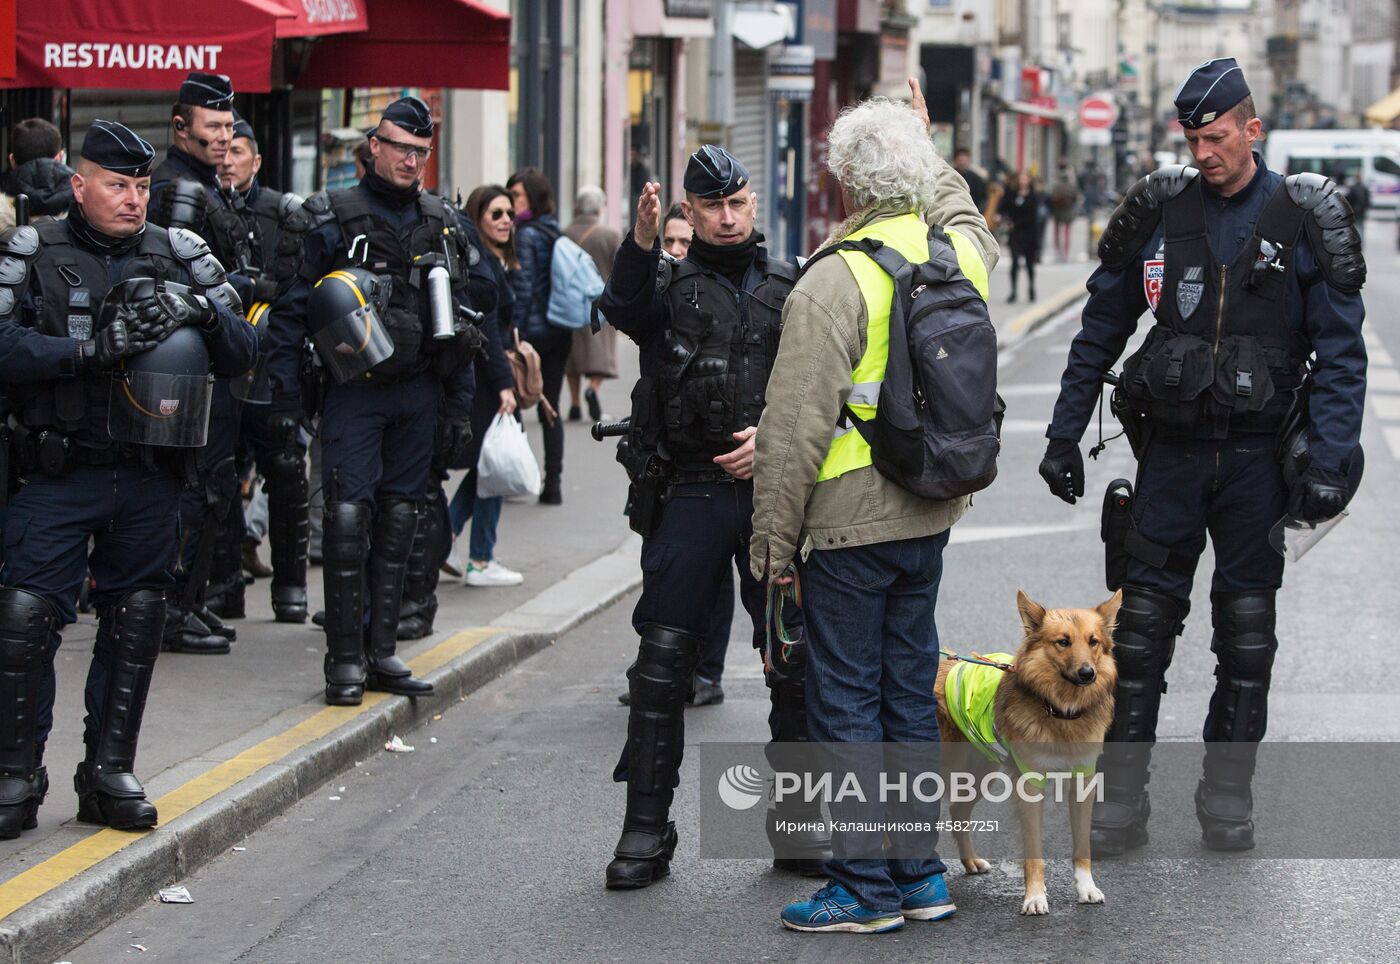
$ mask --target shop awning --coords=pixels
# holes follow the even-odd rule
[[[291,18],[291,10],[272,0],[17,0],[17,61],[15,78],[0,80],[0,87],[37,87],[175,91],[191,70],[228,74],[238,92],[268,92],[277,20]]]
[[[1006,102],[1005,107],[1008,111],[1040,120],[1061,124],[1068,124],[1071,118],[1067,113],[1048,106],[1022,101]]]
[[[309,37],[333,34],[362,32],[368,29],[368,19],[364,0],[276,0],[289,11],[290,17],[278,21],[276,35],[278,39]]]
[[[756,8],[737,8],[733,13],[730,27],[732,35],[746,46],[755,50],[761,50],[784,40],[795,31],[791,8],[784,5],[780,7]]]
[[[710,0],[632,0],[630,7],[630,29],[633,36],[700,39],[714,37],[714,27]]]
[[[1387,127],[1391,125],[1400,115],[1400,88],[1398,88],[1367,108],[1364,113],[1366,123]]]
[[[323,38],[314,46],[308,66],[295,81],[301,88],[337,88],[379,86],[407,86],[505,90],[509,88],[510,17],[471,0],[356,0],[367,12],[369,31],[364,34],[345,34]]]

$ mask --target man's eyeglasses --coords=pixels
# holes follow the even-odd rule
[[[403,156],[412,156],[424,162],[432,153],[432,147],[422,147],[393,140],[376,134],[375,138],[381,143],[390,147]]]
[[[493,209],[487,212],[488,216],[492,222],[497,221],[503,218],[510,217],[512,213],[511,209],[499,209]]]

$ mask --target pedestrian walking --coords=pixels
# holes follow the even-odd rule
[[[410,95],[388,105],[370,137],[372,165],[355,187],[312,195],[284,227],[277,248],[287,283],[270,310],[271,428],[275,443],[285,448],[302,428],[308,407],[320,415],[322,485],[326,492],[322,551],[326,609],[325,699],[332,705],[360,705],[365,688],[415,697],[432,691],[397,654],[397,638],[407,567],[440,433],[448,450],[459,450],[468,441],[473,389],[470,364],[476,342],[460,308],[470,304],[466,273],[470,258],[455,212],[438,196],[422,189],[423,166],[432,151],[434,124],[428,104]],[[319,407],[310,392],[321,393],[313,382],[304,397],[301,378],[304,345],[309,338],[328,380]],[[440,280],[446,282],[446,297],[429,297]]]
[[[815,256],[785,305],[783,336],[757,435],[750,565],[753,578],[784,582],[800,578],[808,664],[806,696],[810,739],[832,747],[894,743],[933,745],[939,740],[933,691],[939,656],[935,610],[950,528],[968,509],[968,497],[934,501],[905,490],[874,467],[870,445],[849,419],[874,420],[889,351],[909,349],[889,344],[893,280],[865,249],[848,250],[835,244],[876,241],[917,265],[937,254],[949,278],[962,277],[985,302],[988,270],[997,262],[997,245],[960,177],[935,153],[922,96],[913,80],[914,108],[879,98],[844,111],[828,134],[828,165],[853,213],[834,233],[827,253]],[[936,920],[954,913],[931,833],[916,841],[892,831],[888,843],[900,859],[882,859],[885,833],[833,833],[834,856],[824,866],[831,881],[808,900],[790,904],[780,913],[783,925],[796,930],[878,932],[902,927],[906,918]],[[852,816],[833,801],[833,821]],[[864,809],[858,819],[880,819],[878,810]]]
[[[1050,192],[1048,201],[1054,227],[1054,240],[1057,260],[1062,263],[1068,260],[1070,252],[1070,238],[1080,199],[1076,178],[1068,161],[1063,159],[1059,166],[1056,178]]]
[[[1255,147],[1263,130],[1243,74],[1234,58],[1217,58],[1197,67],[1179,87],[1174,104],[1197,167],[1165,166],[1133,186],[1109,222],[1049,427],[1041,473],[1053,493],[1071,504],[1085,493],[1080,439],[1099,403],[1104,375],[1119,358],[1146,310],[1156,318],[1141,348],[1123,362],[1119,384],[1130,405],[1124,426],[1137,436],[1138,473],[1131,508],[1132,532],[1113,549],[1121,564],[1108,574],[1109,587],[1124,590],[1113,642],[1119,677],[1104,763],[1104,796],[1093,812],[1092,847],[1095,856],[1116,854],[1147,843],[1149,762],[1166,675],[1187,614],[1195,569],[1209,536],[1215,559],[1210,595],[1216,680],[1202,734],[1207,750],[1195,808],[1208,849],[1245,851],[1254,845],[1251,784],[1257,743],[1265,736],[1271,669],[1277,648],[1276,601],[1286,560],[1270,543],[1270,530],[1287,514],[1314,523],[1338,515],[1348,498],[1348,472],[1357,453],[1366,381],[1366,350],[1362,339],[1364,263],[1351,211],[1338,187],[1317,173],[1282,176],[1267,169]],[[1278,454],[1280,433],[1296,423],[1306,424],[1311,463],[1289,489]]]
[[[506,183],[514,202],[516,233],[516,252],[520,265],[511,276],[515,299],[514,322],[523,339],[530,342],[540,356],[544,383],[544,397],[550,407],[540,406],[539,415],[542,424],[545,455],[543,488],[539,500],[542,505],[562,505],[562,479],[564,448],[564,428],[557,415],[566,366],[572,344],[571,331],[550,324],[547,317],[551,285],[551,262],[554,246],[561,232],[557,221],[554,190],[546,176],[535,168],[526,168],[515,173]]]
[[[1019,273],[1023,265],[1027,276],[1029,301],[1036,301],[1035,269],[1039,260],[1043,231],[1044,197],[1038,190],[1033,178],[1028,172],[1022,171],[1016,175],[1001,204],[1000,209],[1009,222],[1009,245],[1012,254],[1011,287],[1008,303],[1016,303]]]
[[[598,421],[604,417],[599,393],[603,380],[618,378],[616,329],[604,324],[596,333],[588,327],[574,331],[566,372],[570,396],[569,421],[581,420],[580,395],[581,379],[587,378],[589,384],[583,395],[591,420]],[[593,260],[604,282],[608,278],[621,235],[617,230],[600,222],[601,214],[606,205],[606,196],[600,188],[590,186],[580,189],[575,203],[574,219],[564,233],[587,252]]]
[[[0,238],[11,268],[0,291],[0,374],[16,423],[11,450],[21,484],[10,494],[0,581],[0,668],[7,683],[0,701],[0,839],[37,827],[36,813],[49,787],[43,756],[54,716],[56,658],[63,628],[75,621],[80,588],[91,572],[98,625],[85,688],[84,759],[74,776],[79,820],[125,830],[153,827],[159,815],[133,771],[142,717],[160,647],[175,559],[180,489],[193,481],[193,456],[207,432],[211,371],[233,376],[253,365],[257,344],[219,265],[199,236],[147,223],[146,199],[155,155],[150,145],[122,124],[97,119],[84,137],[67,218],[13,228]],[[184,293],[162,287],[166,283],[188,286]]]

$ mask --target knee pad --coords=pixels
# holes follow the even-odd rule
[[[323,528],[323,557],[327,563],[334,561],[357,561],[362,563],[368,551],[370,515],[370,507],[362,503],[352,502],[328,502],[325,506]]]
[[[1178,601],[1162,594],[1125,585],[1114,632],[1114,655],[1120,680],[1155,679],[1162,677],[1171,662],[1176,637],[1181,631],[1185,607]]]
[[[166,598],[159,590],[137,590],[122,597],[112,608],[112,654],[116,659],[133,664],[154,663],[158,654],[166,620]]]
[[[388,499],[379,502],[376,507],[372,551],[375,558],[400,562],[406,561],[410,555],[419,517],[419,505],[417,501],[404,499]]]
[[[1212,619],[1214,630],[1211,647],[1218,660],[1217,675],[1242,680],[1268,680],[1278,643],[1275,632],[1276,616],[1274,591],[1261,592],[1221,593],[1212,595]]]
[[[701,644],[701,637],[668,627],[650,624],[642,628],[637,660],[629,674],[631,685],[632,706],[638,710],[665,713],[674,710],[679,712],[689,691]]]

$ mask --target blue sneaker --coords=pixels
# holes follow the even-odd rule
[[[796,902],[788,905],[781,912],[781,922],[784,927],[802,932],[830,932],[879,933],[901,929],[905,922],[900,912],[878,912],[867,909],[841,885],[832,883],[818,890],[810,900]]]
[[[943,919],[956,913],[956,907],[949,895],[943,874],[934,874],[920,881],[897,884],[902,897],[901,910],[904,916],[909,919],[930,921]]]

